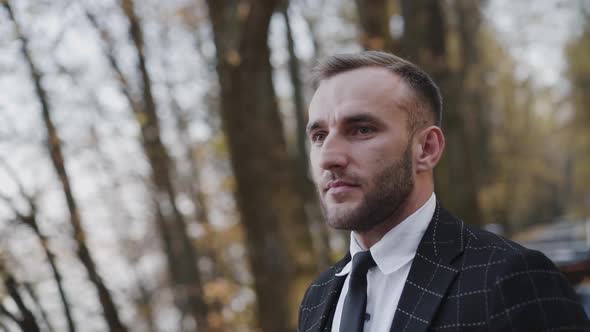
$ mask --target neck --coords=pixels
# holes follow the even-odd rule
[[[425,204],[431,196],[433,192],[433,187],[428,190],[414,191],[407,200],[394,215],[390,216],[388,219],[367,231],[361,232],[355,232],[355,236],[360,245],[366,250],[368,250],[375,244],[380,241],[382,237]]]

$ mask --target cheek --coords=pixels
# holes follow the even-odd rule
[[[377,185],[376,181],[377,182],[384,169],[386,168],[389,161],[382,157],[372,160],[370,164],[368,164],[364,172],[367,176],[367,182],[372,186]]]
[[[382,165],[386,163],[394,157],[396,152],[388,146],[378,145],[367,145],[360,148],[356,151],[355,159],[360,163],[362,163],[367,171],[372,170],[378,169]]]
[[[401,160],[406,152],[407,146],[405,138],[394,135],[385,135],[370,143],[372,144],[367,144],[358,150],[359,156],[363,156],[365,161],[376,164],[375,166],[387,164],[394,160]]]
[[[319,161],[317,155],[317,154],[312,151],[309,155],[309,166],[311,171],[312,179],[317,182],[317,178],[318,180],[321,173],[321,171],[319,165]]]

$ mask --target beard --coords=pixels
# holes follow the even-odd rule
[[[409,143],[401,158],[383,167],[373,178],[369,180],[369,189],[358,206],[350,209],[339,209],[335,208],[330,210],[322,197],[321,201],[321,207],[328,224],[335,229],[347,230],[361,233],[369,231],[376,226],[389,220],[402,211],[414,187],[411,146]]]

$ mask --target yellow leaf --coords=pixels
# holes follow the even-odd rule
[[[232,49],[225,53],[225,58],[226,60],[230,65],[235,67],[240,65],[241,61],[241,59],[240,55],[236,50]]]
[[[241,1],[238,5],[237,9],[238,13],[238,18],[241,20],[245,20],[248,16],[250,12],[251,8],[251,4],[250,3],[245,1]]]
[[[142,127],[147,124],[148,120],[148,118],[145,112],[143,112],[139,111],[141,112],[136,112],[135,115],[137,120],[141,126]]]

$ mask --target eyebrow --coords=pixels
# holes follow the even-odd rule
[[[364,123],[369,122],[381,125],[383,124],[383,121],[374,116],[370,114],[362,113],[364,114],[357,114],[345,117],[342,122],[347,125],[358,123]],[[308,124],[306,128],[306,132],[308,135],[314,130],[322,126],[323,121],[315,121]]]
[[[361,123],[370,122],[378,124],[383,124],[382,120],[381,120],[374,116],[370,114],[356,114],[358,115],[354,115],[347,117],[345,117],[343,121],[346,124],[350,124]]]
[[[317,128],[321,127],[321,123],[319,121],[315,121],[313,122],[308,124],[306,128],[306,134],[309,136],[313,130],[317,129]]]

